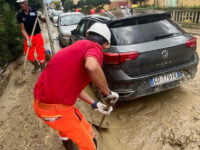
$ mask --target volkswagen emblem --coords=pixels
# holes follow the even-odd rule
[[[163,50],[162,53],[163,58],[166,59],[168,56],[168,51],[167,50]]]

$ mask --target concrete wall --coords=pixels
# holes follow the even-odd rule
[[[181,6],[200,6],[200,0],[178,0],[178,5]]]
[[[73,0],[73,1],[76,6],[79,0]]]

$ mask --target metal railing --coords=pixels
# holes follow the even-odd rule
[[[179,23],[187,23],[200,24],[200,11],[198,10],[173,10],[169,11],[171,15],[171,18],[175,21]]]

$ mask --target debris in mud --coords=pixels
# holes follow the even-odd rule
[[[200,130],[199,125],[195,124],[191,124],[184,122],[185,126],[180,126],[176,125],[175,127],[172,127],[163,132],[162,132],[161,136],[161,140],[163,144],[170,144],[172,146],[177,146],[181,148],[182,149],[186,149],[186,148],[191,146],[192,144],[192,147],[199,147],[200,135]]]
[[[200,121],[200,107],[196,106],[195,107],[194,105],[192,110],[194,113],[193,119],[196,121]]]
[[[14,82],[16,86],[21,86],[25,84],[28,80],[28,76],[26,74],[30,72],[29,70],[30,70],[27,66],[26,70],[23,70],[23,66],[22,68],[23,62],[23,58],[21,58],[18,62],[16,70],[14,76]],[[28,63],[27,65],[29,65]]]
[[[16,72],[15,76],[15,80],[14,81],[16,86],[20,86],[26,83],[28,79],[27,78],[25,75],[26,74],[21,71],[17,71],[19,72]]]

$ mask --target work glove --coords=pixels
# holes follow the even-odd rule
[[[104,99],[106,102],[107,103],[111,105],[115,105],[115,104],[118,100],[119,97],[118,93],[111,91],[110,90],[110,94],[104,97]]]
[[[37,11],[37,16],[41,18],[45,18],[44,17],[41,11]]]
[[[33,45],[32,44],[31,40],[27,40],[27,45],[29,48]]]
[[[95,102],[92,106],[93,109],[100,112],[101,114],[106,115],[110,115],[110,113],[111,113],[113,109],[112,106],[108,109],[110,110],[106,110],[106,107],[108,107],[104,104],[100,102],[96,102],[95,100]]]

